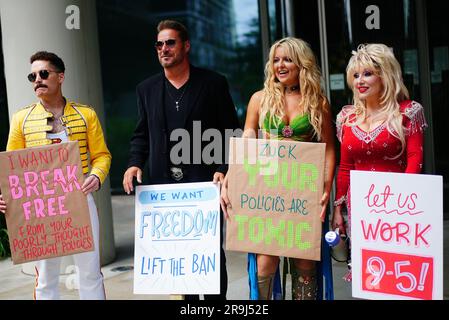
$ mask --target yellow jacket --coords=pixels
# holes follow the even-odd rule
[[[106,145],[101,125],[95,112],[91,107],[67,100],[61,120],[64,124],[67,135],[70,140],[79,142],[81,160],[84,174],[89,173],[89,163],[91,166],[90,174],[94,174],[99,178],[101,183],[103,183],[109,171],[112,156]],[[19,111],[14,114],[11,121],[9,136],[6,150],[9,151],[31,147],[48,145],[53,142],[47,138],[47,132],[53,128],[48,125],[48,119],[54,115],[46,110],[39,102],[30,105]]]

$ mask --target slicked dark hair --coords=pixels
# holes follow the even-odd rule
[[[65,65],[62,59],[55,54],[50,52],[44,51],[38,51],[30,57],[30,61],[31,65],[34,61],[46,61],[51,62],[49,63],[58,70],[55,71],[61,72],[65,72]]]
[[[157,29],[158,33],[166,29],[172,29],[177,31],[181,40],[184,42],[189,40],[189,36],[187,28],[181,23],[177,21],[173,20],[164,20],[160,21],[157,27]]]

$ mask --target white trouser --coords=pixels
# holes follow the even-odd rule
[[[100,269],[99,242],[99,223],[97,209],[92,195],[89,193],[87,197],[95,248],[95,251],[86,252],[73,255],[74,260],[76,267],[79,286],[79,295],[81,300],[105,300],[105,294],[103,280],[103,276]],[[36,265],[36,277],[35,300],[55,300],[59,299],[59,280],[61,257],[39,260]]]

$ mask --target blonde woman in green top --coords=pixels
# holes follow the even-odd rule
[[[262,128],[263,138],[326,143],[326,166],[324,192],[321,199],[321,220],[324,221],[335,169],[335,153],[334,132],[329,104],[320,86],[321,76],[314,54],[308,44],[300,39],[289,37],[276,41],[270,49],[269,58],[265,68],[265,80],[263,89],[253,94],[248,105],[243,137],[256,137],[258,130]],[[279,257],[261,254],[253,254],[249,253],[249,266],[254,261],[256,273],[248,269],[250,280],[250,298],[263,300],[271,299],[275,274],[278,269]],[[317,281],[316,262],[311,260],[297,259],[291,259],[292,263],[292,293],[293,299],[304,300],[315,300],[317,296]],[[230,204],[227,194],[227,178],[222,189],[222,207],[227,217],[227,208]]]

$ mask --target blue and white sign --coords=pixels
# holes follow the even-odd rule
[[[134,266],[134,294],[219,294],[220,288],[220,211],[219,186],[211,182],[170,184],[162,185],[137,186],[135,201],[135,243]]]

